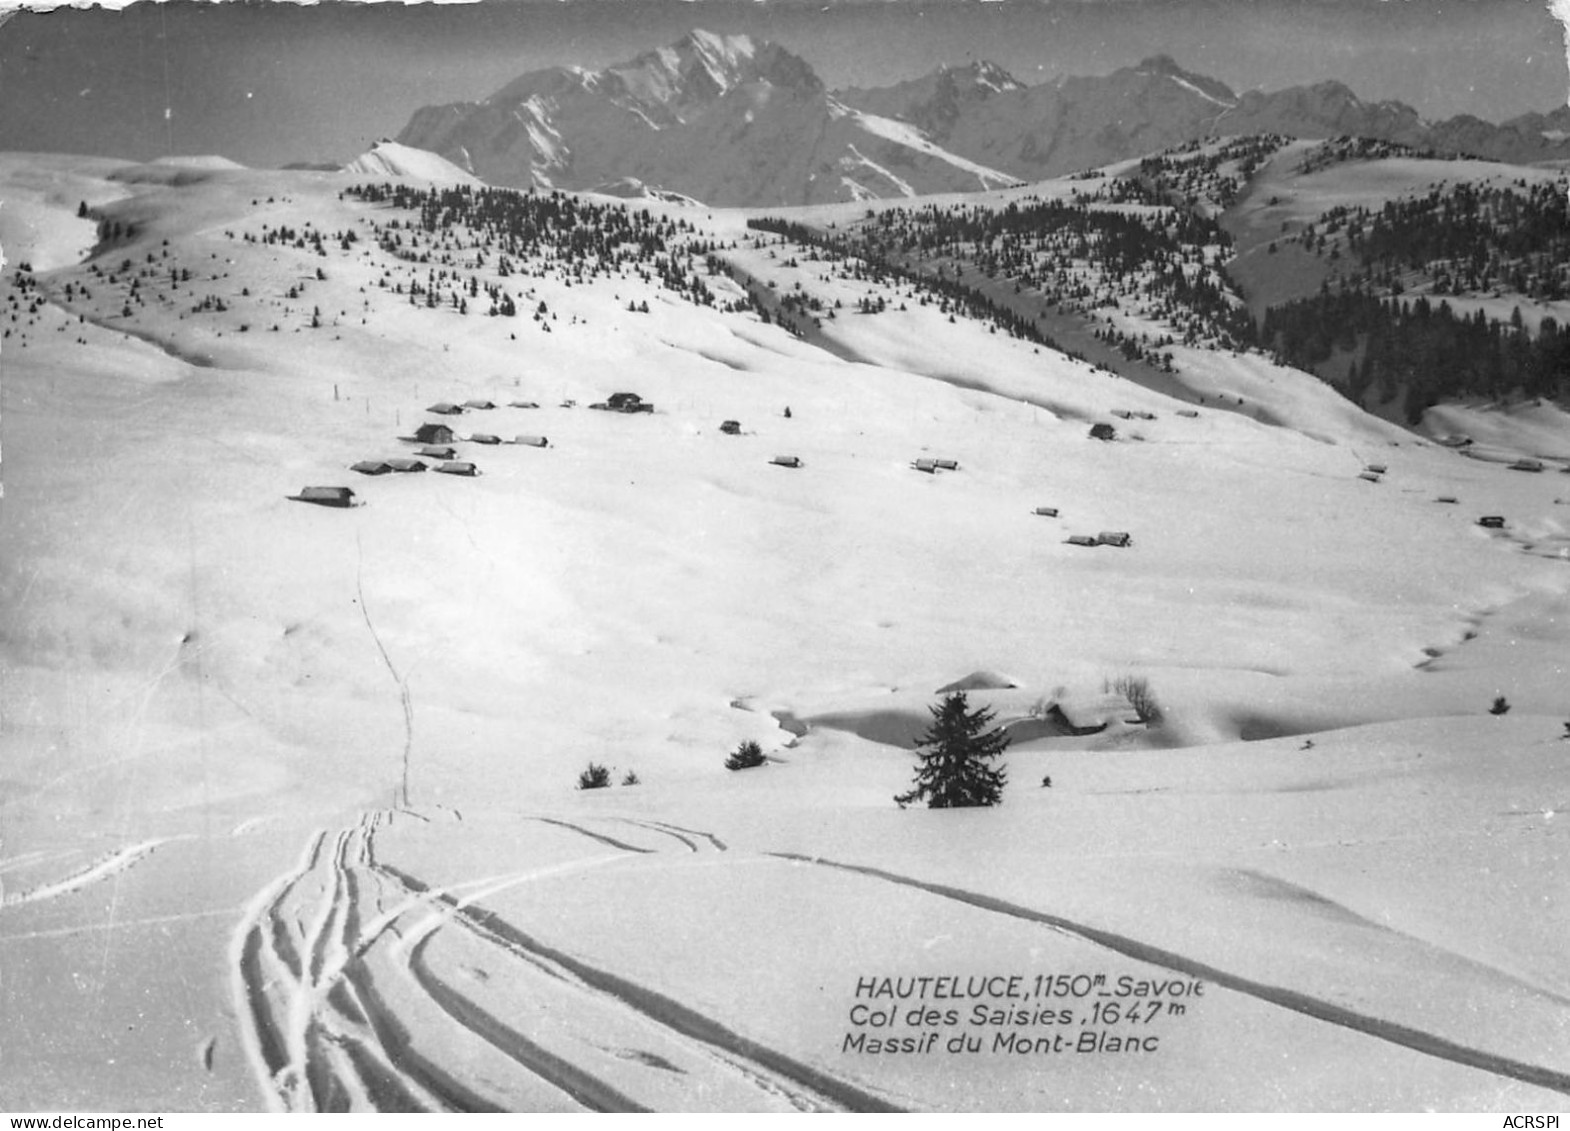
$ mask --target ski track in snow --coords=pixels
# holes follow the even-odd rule
[[[842,870],[916,889],[977,908],[1045,926],[1133,959],[1208,981],[1247,996],[1423,1054],[1565,1094],[1570,1094],[1570,1074],[1464,1046],[1441,1036],[1362,1013],[1295,990],[1259,982],[1133,938],[1005,901],[991,896],[904,876],[870,866],[850,864],[792,853],[766,853],[774,858]]]
[[[382,660],[398,688],[404,727],[404,741],[401,758],[402,775],[399,797],[401,805],[406,808],[409,802],[408,782],[410,757],[412,747],[414,716],[413,704],[406,673],[401,673],[393,663],[385,645],[375,627],[364,595],[362,581],[363,549],[357,534],[356,545],[356,571],[355,580],[359,609]]]
[[[637,846],[568,822],[554,818],[538,817],[540,822],[568,829],[591,839],[619,849],[624,851],[647,854],[653,853],[654,850]]]
[[[718,837],[711,833],[692,829],[660,821],[650,821],[651,826],[686,834],[706,840],[716,851],[723,852],[728,851],[727,847]]]
[[[267,886],[249,903],[231,939],[231,987],[246,1057],[272,1111],[504,1111],[518,1107],[518,1096],[557,1095],[561,1105],[605,1111],[643,1111],[669,1100],[672,1079],[717,1103],[800,1110],[897,1110],[884,1099],[767,1047],[664,995],[536,940],[476,902],[530,881],[655,853],[567,822],[538,817],[619,851],[435,888],[376,859],[374,837],[390,813],[374,811],[348,829],[313,833],[297,865]],[[653,822],[632,822],[696,852],[725,850],[714,835]],[[503,967],[504,1009],[461,988],[462,975],[492,981],[491,967]]]
[[[115,919],[111,921],[89,922],[60,927],[14,933],[0,934],[0,943],[24,940],[52,938],[65,938],[98,932],[112,932],[190,922],[208,918],[231,917],[236,913],[236,908],[225,907],[133,919]]]
[[[680,832],[670,828],[663,828],[655,823],[636,820],[629,818],[621,818],[625,823],[653,831],[676,840],[685,846],[689,852],[696,853],[698,849],[696,843]]]
[[[699,848],[699,841],[705,842],[711,850],[719,852],[727,851],[726,845],[711,833],[692,829],[657,820],[646,820],[630,818],[617,818],[622,822],[646,829],[681,842],[690,852],[698,853],[704,850]]]
[[[118,849],[81,870],[56,881],[40,885],[26,891],[7,895],[2,906],[11,907],[66,895],[127,870],[155,851],[158,847],[173,840],[189,838],[183,837],[162,837],[147,840]]]

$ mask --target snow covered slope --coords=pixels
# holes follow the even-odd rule
[[[366,152],[344,166],[344,172],[366,175],[393,177],[449,184],[478,184],[476,179],[439,155],[383,139]]]
[[[1253,358],[1193,350],[1192,378],[1273,398],[1286,425],[1172,399],[921,301],[917,291],[746,229],[743,215],[679,205],[537,199],[526,254],[489,229],[421,227],[414,197],[361,199],[356,174],[158,169],[9,154],[0,159],[5,266],[0,681],[0,957],[7,1109],[1214,1109],[1553,1108],[1570,1089],[1564,762],[1570,595],[1566,479],[1466,459],[1318,395],[1316,382]],[[1017,731],[999,809],[898,810],[936,690],[980,669],[1008,673],[1019,686],[969,693]],[[480,474],[356,474],[351,463],[409,457],[420,425],[447,425]],[[758,312],[794,292],[841,305],[818,339],[798,339]],[[1110,681],[1143,676],[1165,709],[1161,726],[1130,724]],[[84,261],[80,200],[117,230]],[[303,486],[350,486],[354,508],[293,502]],[[726,753],[758,741],[767,765],[729,773]],[[653,413],[594,411],[618,391],[639,393]],[[1133,534],[1127,548],[1066,543],[1104,530]],[[611,770],[609,789],[574,788],[592,762]],[[1120,409],[1117,440],[1086,435]],[[1052,706],[1088,731],[1052,730]],[[445,416],[430,405],[494,402]]]

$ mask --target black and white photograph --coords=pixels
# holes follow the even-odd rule
[[[1487,1126],[1556,1127],[1570,1083],[1570,0],[476,0],[470,4],[140,0],[88,7],[9,5],[0,17],[0,1110],[9,1113],[441,1112],[1491,1112]]]

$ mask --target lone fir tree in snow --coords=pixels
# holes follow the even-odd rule
[[[1006,767],[991,768],[987,763],[1003,754],[1010,740],[1000,729],[986,730],[995,714],[983,707],[970,712],[964,692],[954,692],[930,710],[935,720],[917,745],[921,759],[913,790],[894,799],[902,807],[925,798],[928,808],[991,806],[999,803],[1006,780]]]

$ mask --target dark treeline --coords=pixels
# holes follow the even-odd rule
[[[1325,213],[1295,237],[1312,253],[1351,262],[1336,288],[1326,285],[1318,294],[1268,311],[1259,329],[1258,345],[1276,351],[1286,363],[1309,370],[1349,361],[1344,390],[1361,403],[1372,390],[1387,397],[1405,389],[1407,414],[1414,423],[1425,409],[1448,397],[1564,396],[1570,389],[1570,339],[1554,318],[1544,317],[1534,336],[1518,308],[1507,323],[1483,312],[1457,313],[1444,297],[1484,299],[1513,295],[1549,302],[1570,296],[1570,216],[1563,182],[1528,183],[1524,178],[1498,185],[1467,183],[1436,187],[1423,196],[1388,202],[1380,209],[1340,206]]]
[[[882,212],[869,222],[861,247],[883,254],[894,252],[926,259],[946,257],[971,263],[987,277],[1011,280],[1017,289],[1031,288],[1049,305],[1084,314],[1134,296],[1155,306],[1155,314],[1174,326],[1186,345],[1209,341],[1230,349],[1249,339],[1252,328],[1246,313],[1232,294],[1219,265],[1231,246],[1231,238],[1215,221],[1188,208],[1166,205],[1138,212],[1105,207],[1139,191],[1138,180],[1114,179],[1097,194],[1067,200],[1016,201],[1001,209],[929,206],[918,210],[895,209]]]
[[[1460,294],[1502,288],[1550,302],[1570,295],[1570,219],[1564,186],[1548,183],[1528,184],[1520,181],[1502,188],[1461,183],[1442,193],[1437,189],[1422,198],[1388,203],[1379,213],[1367,217],[1356,234],[1349,234],[1351,250],[1366,267],[1426,274],[1436,294]]]
[[[1068,200],[1031,198],[1001,207],[950,205],[873,211],[849,234],[831,234],[773,218],[752,224],[838,255],[858,257],[873,269],[927,288],[971,316],[989,320],[1021,338],[1061,348],[1027,316],[995,298],[1000,286],[1047,308],[1095,320],[1097,311],[1131,303],[1147,305],[1149,314],[1172,326],[1186,345],[1205,343],[1234,349],[1252,338],[1252,325],[1218,266],[1232,240],[1215,222],[1197,210],[1167,202],[1175,189],[1151,189],[1152,180],[1115,179],[1097,190]],[[1110,327],[1103,332],[1128,357],[1170,366],[1170,359],[1158,353],[1175,338],[1133,339]],[[1158,207],[1138,209],[1116,207],[1155,191],[1161,197]],[[1267,141],[1229,155],[1234,161],[1268,149]]]
[[[547,251],[579,258],[597,256],[608,260],[623,256],[648,258],[667,249],[667,242],[681,231],[691,231],[685,221],[657,220],[646,210],[636,212],[626,207],[591,203],[557,191],[548,194],[484,187],[457,186],[425,190],[399,184],[353,186],[347,192],[370,203],[387,203],[393,207],[418,213],[415,225],[429,234],[462,226],[496,240],[504,254],[523,256],[537,255]]]
[[[936,295],[941,308],[992,323],[1012,336],[1057,350],[1082,360],[1082,355],[1065,349],[1036,327],[1032,321],[999,304],[976,288],[940,271],[935,274],[924,273],[888,259],[874,246],[867,245],[866,241],[830,235],[794,222],[772,217],[748,219],[748,228],[775,234],[803,245],[817,248],[831,258],[862,260],[861,277],[874,282],[900,281]]]
[[[679,293],[697,304],[715,306],[715,299],[698,268],[713,248],[702,241],[690,239],[695,230],[683,219],[659,219],[646,210],[588,202],[554,190],[548,194],[482,187],[459,186],[428,190],[386,183],[352,186],[345,194],[417,214],[409,220],[392,219],[377,230],[381,248],[404,262],[453,264],[455,250],[469,251],[468,266],[476,268],[491,264],[498,277],[554,271],[571,282],[584,282],[594,277],[633,275]],[[517,309],[503,289],[489,286],[493,313],[512,313]]]
[[[1456,314],[1444,300],[1435,305],[1425,298],[1404,301],[1350,289],[1337,293],[1327,292],[1268,310],[1261,328],[1261,344],[1276,351],[1289,364],[1311,371],[1337,354],[1353,356],[1343,388],[1359,404],[1373,390],[1388,396],[1406,390],[1406,416],[1415,423],[1426,409],[1449,397],[1563,396],[1570,392],[1570,335],[1551,318],[1544,318],[1535,337],[1528,332],[1518,312],[1509,324],[1488,319],[1481,310],[1469,316]]]
[[[1114,182],[1120,195],[1108,196],[1109,200],[1199,209],[1203,207],[1218,213],[1231,206],[1257,170],[1290,139],[1281,135],[1263,134],[1234,139],[1219,145],[1196,140],[1143,159],[1140,163],[1137,177],[1120,178]]]
[[[1395,157],[1413,158],[1429,160],[1455,160],[1460,156],[1453,152],[1442,152],[1429,149],[1420,149],[1377,138],[1343,135],[1326,141],[1306,153],[1295,170],[1300,175],[1307,175],[1340,164],[1358,161],[1369,161]]]

